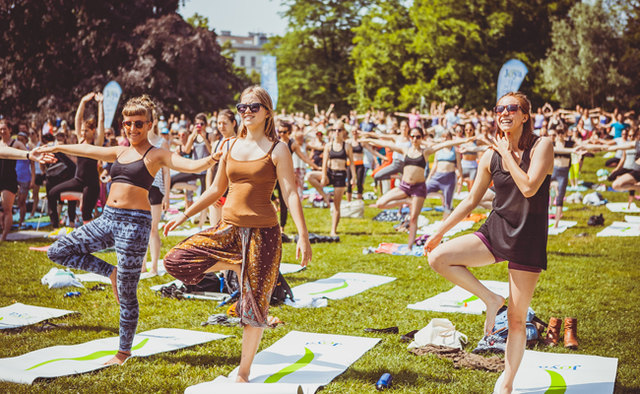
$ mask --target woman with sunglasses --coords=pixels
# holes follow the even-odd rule
[[[408,148],[398,146],[388,141],[369,139],[363,140],[368,143],[398,152],[403,155],[404,168],[401,181],[397,186],[386,193],[377,201],[376,207],[380,209],[387,209],[397,207],[406,203],[410,204],[409,234],[408,247],[412,249],[416,236],[418,219],[427,193],[425,181],[425,168],[428,167],[429,157],[432,153],[461,144],[467,140],[448,141],[431,146],[423,147],[424,132],[420,127],[415,127],[410,130],[409,135],[412,145]]]
[[[95,273],[110,278],[116,299],[120,305],[120,339],[119,352],[105,364],[121,364],[130,356],[132,343],[137,325],[139,313],[136,291],[149,240],[152,219],[148,194],[157,172],[164,166],[183,172],[201,172],[216,162],[217,158],[209,157],[198,160],[186,159],[163,148],[156,148],[149,142],[148,134],[155,121],[154,115],[155,105],[149,97],[144,96],[130,99],[123,108],[123,128],[130,143],[129,147],[101,147],[87,144],[46,146],[35,149],[41,152],[60,152],[114,163],[111,169],[112,184],[105,208],[101,216],[60,239],[49,248],[48,257],[58,264]],[[118,263],[116,267],[96,257],[91,253],[110,247],[115,247]]]
[[[240,279],[241,296],[236,308],[243,327],[242,353],[236,382],[248,382],[251,365],[268,321],[269,302],[278,276],[282,248],[280,228],[276,211],[270,200],[276,181],[280,184],[300,236],[296,248],[296,256],[301,258],[301,265],[306,266],[311,257],[311,249],[301,203],[296,192],[291,155],[285,144],[279,142],[276,133],[271,99],[267,91],[258,86],[251,86],[243,92],[237,108],[242,117],[243,125],[238,136],[223,156],[213,184],[196,203],[165,225],[165,234],[219,199],[225,191],[229,190],[222,219],[215,227],[203,231],[188,238],[169,251],[164,260],[167,272],[187,284],[197,284],[207,272],[234,270]]]
[[[525,325],[527,312],[540,272],[547,267],[546,247],[547,243],[550,176],[553,170],[553,146],[551,140],[534,136],[530,101],[521,92],[511,92],[500,98],[494,110],[497,116],[499,135],[492,146],[494,153],[482,155],[476,180],[468,197],[459,204],[453,212],[441,225],[437,232],[428,239],[426,246],[429,263],[433,269],[452,282],[479,297],[486,305],[485,335],[491,334],[494,326],[496,314],[505,301],[503,297],[490,291],[467,268],[489,265],[501,261],[509,260],[509,301],[508,320],[509,330],[506,347],[504,379],[498,386],[499,393],[510,393],[525,349],[526,339]],[[478,232],[461,236],[439,245],[445,233],[469,214],[479,203],[493,180],[495,190],[493,210]]]
[[[77,156],[75,176],[71,179],[61,183],[49,190],[47,196],[49,213],[53,229],[58,229],[60,224],[57,206],[61,193],[70,191],[82,193],[82,219],[85,224],[92,219],[92,214],[98,200],[100,189],[100,185],[97,160],[90,158]],[[75,132],[80,145],[102,147],[104,136],[104,118],[103,97],[101,93],[95,93],[91,92],[82,98],[75,115]],[[92,118],[84,120],[85,105],[93,99],[98,103],[98,119]],[[69,227],[75,227],[76,212],[74,203],[69,205],[68,215],[69,219]]]
[[[334,191],[331,232],[330,236],[337,236],[337,228],[340,218],[340,209],[341,201],[346,189],[347,175],[347,162],[351,176],[351,180],[352,186],[356,181],[356,176],[353,156],[353,152],[351,144],[346,144],[346,131],[343,123],[340,121],[335,123],[330,130],[330,141],[325,145],[323,156],[322,171],[311,171],[306,177],[309,182],[323,198],[328,207],[330,203],[329,195],[323,191],[323,187],[329,185],[334,186]]]

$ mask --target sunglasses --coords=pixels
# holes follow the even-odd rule
[[[201,122],[197,122],[196,121],[195,126],[199,126],[201,127],[205,125],[205,123]]]
[[[504,112],[505,108],[509,113],[513,113],[517,112],[520,107],[519,104],[511,104],[507,105],[498,105],[494,107],[494,112],[497,114]]]
[[[334,132],[344,131],[345,129],[338,128],[335,128],[327,130],[330,131],[336,131]]]
[[[240,104],[236,104],[236,108],[239,113],[244,114],[247,110],[248,108],[252,113],[256,113],[259,112],[261,106],[264,106],[260,103],[243,104],[239,103]]]
[[[410,135],[410,138],[413,139],[419,139],[423,137],[420,135]]]
[[[279,130],[278,133],[281,134],[288,134],[289,132],[288,130],[282,129],[284,130]]]
[[[133,126],[134,127],[137,129],[142,129],[147,122],[138,120],[139,121],[123,121],[122,124],[123,127],[130,130]]]

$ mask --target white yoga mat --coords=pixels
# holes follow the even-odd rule
[[[306,268],[304,267],[303,267],[299,264],[281,263],[280,266],[280,271],[283,275],[298,272]]]
[[[329,278],[317,280],[318,281],[303,284],[292,289],[295,299],[307,299],[317,297],[323,297],[335,300],[344,298],[358,294],[366,290],[395,280],[397,278],[370,274],[356,273],[348,273],[340,272]]]
[[[83,273],[81,274],[75,274],[76,278],[82,282],[98,282],[106,284],[112,284],[109,278],[98,274],[92,273]],[[140,279],[146,279],[151,278],[157,276],[162,276],[166,274],[166,270],[164,267],[162,259],[158,260],[158,275],[151,275],[149,271],[141,274]],[[151,261],[146,263],[148,271],[152,268]]]
[[[626,215],[625,216],[625,221],[629,223],[640,223],[640,216]]]
[[[640,224],[637,223],[621,222],[616,221],[598,233],[597,234],[598,237],[618,236],[622,236],[626,237],[631,236],[640,236]]]
[[[34,351],[20,356],[0,359],[0,380],[26,384],[31,384],[36,378],[51,378],[89,372],[106,367],[103,363],[112,358],[118,350],[119,337],[111,337],[69,346],[55,346]],[[132,352],[132,357],[144,357],[163,352],[172,351],[199,344],[225,338],[230,336],[213,333],[170,328],[160,328],[136,334],[134,338]]]
[[[451,237],[459,232],[467,230],[473,227],[475,223],[472,221],[462,221],[458,223],[443,236],[446,237]],[[442,221],[436,221],[428,225],[418,228],[417,234],[423,235],[421,234],[433,235],[437,231]]]
[[[275,343],[257,354],[252,365],[249,384],[239,384],[231,391],[222,389],[215,384],[230,386],[228,380],[219,378],[211,382],[204,383],[189,387],[185,390],[185,394],[210,393],[265,393],[259,383],[276,384],[294,384],[293,389],[297,390],[296,385],[300,385],[304,393],[314,393],[320,387],[329,383],[380,341],[380,338],[370,338],[329,334],[325,334],[291,331]],[[237,368],[229,374],[229,380],[234,381],[238,370]],[[281,393],[297,393],[300,391],[281,391]]]
[[[560,220],[557,228],[553,227],[555,226],[555,220],[553,219],[549,219],[549,227],[548,234],[551,235],[557,235],[564,232],[565,230],[574,226],[577,225],[577,221],[568,221]]]
[[[49,231],[21,230],[23,231],[12,232],[7,235],[7,241],[18,241],[34,239],[39,238],[47,238]]]
[[[48,319],[60,317],[68,314],[77,313],[74,311],[50,308],[30,305],[19,303],[13,303],[15,304],[0,308],[0,329],[10,329],[34,324]]]
[[[421,310],[441,312],[458,313],[473,314],[480,315],[486,311],[486,306],[478,297],[456,285],[450,290],[414,304],[409,304],[406,308],[417,310]],[[506,298],[509,296],[508,282],[488,281],[481,281],[489,290]]]
[[[628,213],[640,213],[640,208],[636,206],[637,205],[633,202],[629,208],[629,203],[625,202],[619,202],[617,203],[607,203],[606,206],[611,212]]]
[[[189,237],[205,229],[200,229],[197,227],[193,227],[188,229],[183,229],[171,231],[168,234],[168,236],[172,236]]]
[[[561,354],[540,352],[525,350],[524,355],[513,384],[513,393],[554,393],[577,394],[600,394],[613,393],[618,361],[617,358],[612,358],[575,354]],[[504,372],[499,378],[495,385],[496,390],[503,378]]]

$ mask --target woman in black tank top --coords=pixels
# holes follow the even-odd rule
[[[497,312],[505,301],[503,297],[492,292],[472,275],[468,268],[482,266],[505,260],[509,260],[509,303],[507,348],[503,380],[496,385],[499,393],[510,393],[516,373],[524,352],[526,341],[525,321],[527,312],[540,272],[547,267],[546,249],[548,228],[549,184],[553,166],[553,144],[548,138],[539,138],[534,135],[529,101],[521,92],[507,94],[499,100],[495,109],[500,137],[493,141],[493,153],[482,155],[476,180],[468,196],[442,224],[436,233],[429,238],[426,247],[430,266],[447,279],[480,298],[486,306],[485,336],[492,333]],[[440,245],[443,235],[464,218],[477,206],[493,180],[495,189],[495,198],[492,212],[477,233],[463,235]]]

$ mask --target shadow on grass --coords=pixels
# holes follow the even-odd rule
[[[605,256],[603,254],[585,253],[570,252],[552,251],[547,251],[548,255],[552,255],[564,257],[577,257],[586,258],[601,257]]]
[[[378,369],[374,371],[370,370],[362,370],[351,367],[333,381],[337,382],[345,380],[354,380],[363,382],[365,384],[370,384],[374,387],[379,378],[385,373],[390,372],[392,376],[392,384],[408,388],[410,387],[414,387],[415,382],[425,379],[432,383],[445,384],[450,384],[452,379],[446,379],[424,373],[404,370],[395,372],[384,369]]]
[[[200,355],[190,354],[178,354],[175,352],[170,353],[165,353],[151,356],[164,361],[169,364],[186,364],[199,367],[217,367],[226,365],[237,366],[240,362],[240,352],[234,356],[227,356],[215,354],[204,354]]]

